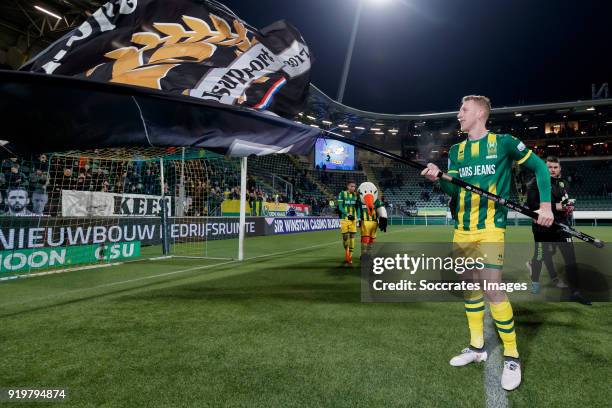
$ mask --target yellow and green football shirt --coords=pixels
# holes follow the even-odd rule
[[[550,181],[545,163],[540,159],[519,140],[508,134],[501,134],[489,133],[485,137],[474,141],[468,139],[452,146],[449,152],[448,174],[504,198],[509,198],[512,175],[512,166],[515,161],[535,172],[540,188],[541,198],[548,197],[544,202],[550,202]],[[442,181],[441,185],[444,191],[455,198],[457,215],[454,228],[465,231],[472,231],[493,228],[505,228],[508,209],[504,206],[479,195],[458,187],[447,181]]]
[[[341,191],[338,196],[338,208],[340,212],[340,219],[348,219],[348,215],[353,215],[358,220],[359,216],[357,205],[357,193],[350,193],[347,191]]]

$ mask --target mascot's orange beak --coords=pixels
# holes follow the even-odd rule
[[[374,195],[370,193],[368,193],[364,195],[364,201],[368,209],[368,212],[370,216],[373,216],[374,208]]]

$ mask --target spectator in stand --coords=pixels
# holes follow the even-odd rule
[[[10,173],[11,169],[14,164],[18,164],[18,158],[14,157],[11,158],[7,159],[6,159],[2,161],[2,173],[6,174]]]
[[[120,177],[116,179],[112,190],[116,193],[122,193],[123,191],[123,186],[124,184],[123,177]]]
[[[150,167],[145,170],[145,173],[142,179],[142,180],[144,187],[144,193],[147,194],[154,194],[156,182],[157,180]]]
[[[106,176],[101,168],[97,167],[92,170],[93,173],[92,177],[93,191],[102,191],[104,187],[104,183],[106,180]]]
[[[27,189],[28,184],[28,180],[26,176],[20,170],[20,165],[14,161],[11,165],[10,170],[5,176],[7,190],[10,190],[20,188]]]
[[[33,170],[41,170],[45,173],[49,168],[49,164],[47,156],[44,154],[40,154],[33,162]]]
[[[128,192],[130,189],[131,180],[130,177],[131,175],[129,170],[126,170],[122,173],[121,178],[121,184],[119,187],[119,191],[117,192]]]
[[[86,191],[96,191],[95,188],[93,177],[92,169],[87,166],[86,165],[85,174],[85,187]]]
[[[75,188],[74,186],[74,190],[81,191],[86,191],[87,189],[85,175],[84,173],[80,173],[77,178]]]
[[[47,176],[42,169],[38,168],[30,175],[30,186],[33,192],[41,193],[45,193],[47,188],[48,182]]]
[[[247,180],[247,191],[254,191],[256,186],[256,182],[253,176],[249,176]]]

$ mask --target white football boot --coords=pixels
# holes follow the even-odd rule
[[[454,357],[450,361],[450,365],[456,367],[463,366],[469,364],[473,362],[482,362],[486,361],[488,356],[486,351],[479,352],[474,350],[468,347],[463,349],[460,354]]]
[[[506,358],[504,362],[504,366],[502,374],[501,381],[502,388],[508,391],[511,391],[517,388],[521,383],[521,368],[518,359],[512,359]]]

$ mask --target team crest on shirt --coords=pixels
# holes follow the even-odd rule
[[[464,160],[465,143],[461,143],[459,146],[458,151],[458,155],[457,160],[460,162]]]
[[[487,142],[487,154],[486,159],[496,159],[497,157],[497,142],[494,140]]]

